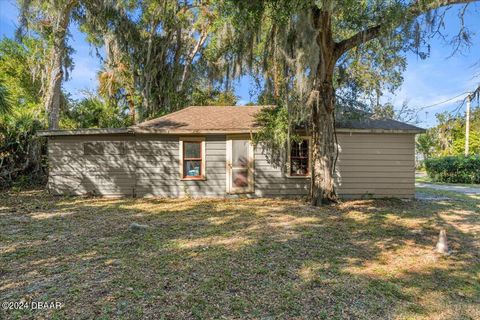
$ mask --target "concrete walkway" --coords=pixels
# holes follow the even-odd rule
[[[415,183],[416,188],[417,187],[421,187],[430,188],[438,190],[451,191],[461,193],[468,195],[480,195],[480,188],[478,187],[470,187],[461,185],[441,184],[425,183],[421,182],[423,183]]]

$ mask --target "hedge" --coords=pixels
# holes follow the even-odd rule
[[[477,156],[450,156],[438,158],[434,158],[425,160],[425,167],[428,174],[431,179],[436,182],[459,183],[477,184],[480,183],[480,156],[476,155]]]

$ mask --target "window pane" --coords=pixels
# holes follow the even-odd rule
[[[299,142],[297,142],[293,141],[291,145],[291,156],[294,157],[308,157],[308,140],[303,140]]]
[[[201,143],[199,142],[184,142],[184,157],[187,158],[200,158],[201,156]]]
[[[299,150],[299,156],[302,157],[308,157],[308,140],[304,140],[300,143]]]
[[[297,158],[291,160],[291,174],[294,175],[304,175],[308,174],[308,159],[306,158]]]
[[[187,177],[197,177],[201,175],[201,161],[197,160],[184,160],[184,176]]]
[[[247,140],[232,140],[232,163],[234,167],[247,167],[248,165],[249,151],[249,141]]]
[[[232,172],[232,178],[233,186],[236,187],[243,188],[248,187],[248,169],[233,169]]]
[[[291,160],[290,167],[290,174],[295,175],[307,175],[309,171],[308,165],[309,163],[309,151],[308,140],[305,139],[298,142],[292,141],[291,146],[291,152],[290,156]]]

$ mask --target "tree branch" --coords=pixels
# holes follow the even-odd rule
[[[456,4],[466,4],[477,1],[479,0],[433,0],[429,1],[416,1],[405,9],[405,13],[393,21],[387,19],[381,23],[370,27],[363,30],[346,39],[335,44],[335,53],[337,58],[349,50],[363,43],[365,43],[380,36],[382,32],[395,28],[402,22],[409,21],[429,11],[443,7]],[[386,25],[391,25],[391,27],[387,29]]]
[[[205,42],[208,36],[208,32],[205,30],[203,30],[200,35],[198,40],[195,46],[190,53],[186,59],[183,71],[181,80],[179,86],[179,91],[181,91],[188,77],[189,73],[190,67],[194,59],[198,52]]]
[[[351,37],[335,44],[335,54],[338,59],[342,54],[359,45],[367,42],[378,37],[381,33],[382,25],[378,25],[368,28],[357,33]]]

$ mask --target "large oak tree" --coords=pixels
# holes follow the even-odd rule
[[[247,65],[252,70],[265,76],[265,82],[270,85],[273,96],[279,101],[286,101],[291,104],[292,97],[297,97],[296,101],[305,116],[301,120],[307,119],[312,138],[312,155],[311,204],[316,205],[337,201],[334,181],[337,146],[335,142],[335,114],[340,74],[351,76],[368,54],[374,57],[367,68],[375,68],[375,63],[382,62],[384,70],[389,68],[387,61],[390,55],[394,56],[401,50],[411,49],[420,50],[428,35],[440,32],[444,22],[444,11],[439,9],[458,4],[466,5],[475,1],[455,0],[422,0],[418,1],[380,0],[365,1],[345,0],[294,1],[288,0],[244,1],[230,0],[223,5],[224,35],[216,40],[224,45],[224,59],[231,62],[229,71]],[[468,39],[468,32],[462,27],[455,39],[457,44]],[[290,119],[297,116],[289,112]],[[416,51],[423,57],[424,52]],[[286,84],[286,90],[280,89]]]

